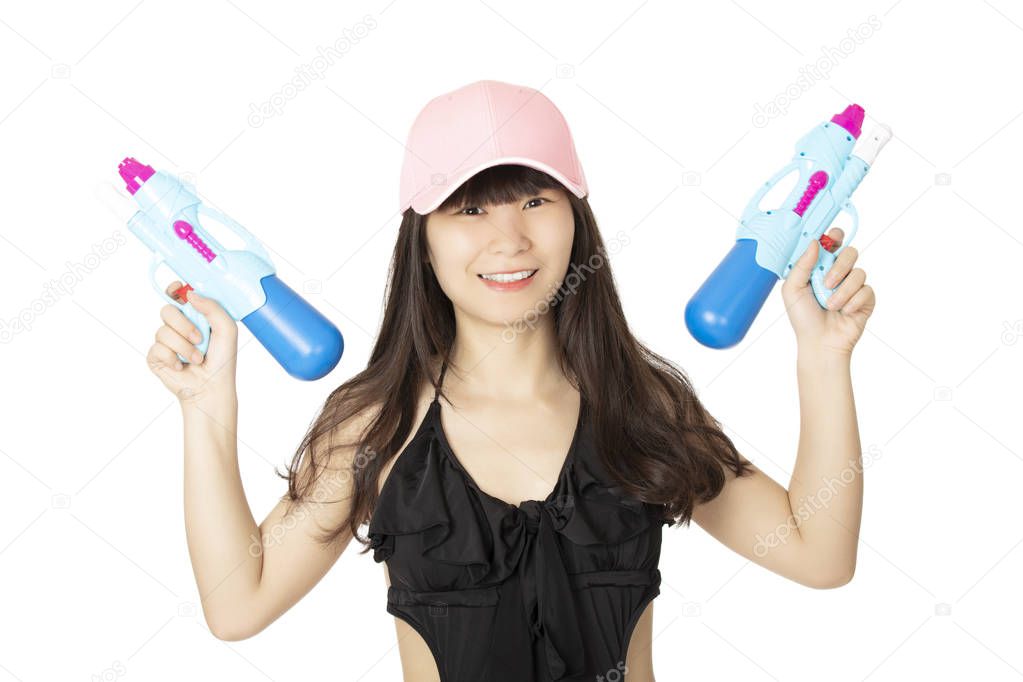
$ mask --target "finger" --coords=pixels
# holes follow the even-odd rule
[[[191,362],[197,364],[201,364],[203,360],[203,356],[193,344],[176,331],[166,325],[162,325],[156,332],[156,341],[166,346]]]
[[[824,283],[828,288],[834,288],[852,269],[858,257],[858,252],[853,246],[847,246],[837,257],[826,275]]]
[[[167,286],[166,292],[170,297],[182,303],[186,302],[180,299],[180,297],[175,295],[175,293],[182,285],[181,281],[176,280]]]
[[[844,238],[844,232],[842,228],[838,227],[833,227],[828,230],[826,234],[831,238],[836,247],[841,245],[842,241]]]
[[[875,294],[871,286],[865,285],[855,293],[841,310],[844,315],[851,315],[867,307],[872,307],[876,303]]]
[[[146,356],[147,362],[151,369],[155,370],[159,369],[182,370],[183,365],[172,350],[161,343],[158,342],[153,344]]]
[[[866,274],[863,269],[857,268],[849,273],[830,297],[828,301],[828,308],[832,310],[840,310],[863,285],[865,281]]]
[[[224,338],[236,329],[233,319],[215,299],[205,297],[190,289],[187,293],[188,302],[206,317],[212,331],[218,333],[219,338]]]
[[[190,339],[192,343],[197,344],[203,339],[200,331],[184,314],[178,307],[169,304],[161,308],[160,314],[161,318],[165,324],[173,329],[184,337]]]

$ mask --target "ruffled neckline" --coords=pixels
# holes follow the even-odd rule
[[[581,397],[577,420],[572,439],[551,491],[543,500],[527,499],[517,504],[512,503],[486,492],[462,464],[447,438],[441,418],[441,406],[439,398],[435,397],[431,403],[425,418],[430,422],[443,454],[454,469],[460,473],[466,484],[480,496],[496,504],[513,509],[522,509],[530,504],[549,505],[564,487],[564,480],[569,474],[574,462],[584,428],[586,407],[585,402]]]
[[[527,531],[535,531],[541,512],[548,516],[555,531],[577,545],[618,544],[645,531],[651,523],[659,523],[659,508],[629,496],[610,479],[593,446],[591,429],[582,407],[572,446],[553,490],[543,501],[526,500],[515,506],[481,490],[453,455],[440,427],[439,402],[432,403],[413,438],[399,454],[381,490],[367,532],[376,562],[386,561],[393,553],[395,535],[420,534],[420,553],[433,560],[467,566],[473,583],[500,581],[511,573]]]

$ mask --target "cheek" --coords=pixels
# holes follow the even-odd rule
[[[567,214],[552,215],[549,221],[545,220],[536,232],[536,248],[544,254],[544,260],[555,272],[547,274],[554,279],[562,276],[570,260],[574,239],[574,225],[570,209]]]
[[[467,277],[469,266],[477,257],[483,245],[478,242],[479,238],[468,230],[453,228],[437,232],[431,243],[431,249],[435,272],[440,282],[456,282]]]

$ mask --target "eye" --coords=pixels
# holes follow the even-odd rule
[[[467,213],[467,211],[479,211],[483,210],[476,206],[466,206],[458,211],[457,215],[464,215],[473,216],[480,215],[480,213]],[[525,207],[529,207],[534,202],[550,203],[549,199],[542,197],[534,197],[526,202]],[[537,205],[543,205],[542,203]]]

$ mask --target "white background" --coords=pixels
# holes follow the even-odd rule
[[[188,177],[204,196],[252,230],[270,249],[281,277],[339,324],[347,343],[341,363],[326,379],[309,383],[290,379],[243,327],[239,362],[240,458],[247,496],[259,521],[285,490],[273,467],[284,468],[320,404],[333,388],[363,367],[380,320],[387,265],[396,234],[399,168],[408,127],[426,100],[476,79],[491,78],[538,87],[562,109],[573,131],[605,240],[624,230],[631,241],[612,261],[631,327],[641,340],[683,367],[742,452],[785,485],[795,458],[799,430],[794,337],[775,292],[741,345],[725,351],[701,348],[682,325],[683,305],[732,245],[738,215],[760,183],[790,159],[799,136],[854,101],[896,132],[854,197],[862,221],[855,245],[879,302],[852,360],[856,400],[865,458],[866,499],[856,577],[840,590],[812,591],[746,561],[694,527],[665,529],[662,594],[655,603],[654,659],[659,680],[787,680],[1016,679],[1023,675],[1020,619],[1023,519],[1020,375],[1023,327],[1018,274],[1023,245],[1018,207],[1023,91],[1013,85],[1023,53],[1023,7],[1009,2],[707,3],[445,2],[443,12],[411,0],[334,3],[126,1],[4,4],[0,13],[0,303],[4,342],[0,347],[0,680],[397,680],[401,673],[392,617],[385,613],[384,571],[354,543],[310,595],[255,638],[227,644],[205,629],[186,549],[182,511],[181,417],[175,400],[149,372],[144,359],[164,305],[145,280],[150,254],[97,195],[125,155]],[[291,92],[285,85],[345,35],[353,42],[308,88]],[[756,126],[752,114],[781,95],[785,111]],[[249,113],[274,97],[282,106],[259,122]],[[45,289],[62,280],[66,289],[46,303]],[[828,74],[797,80],[816,65]]]

